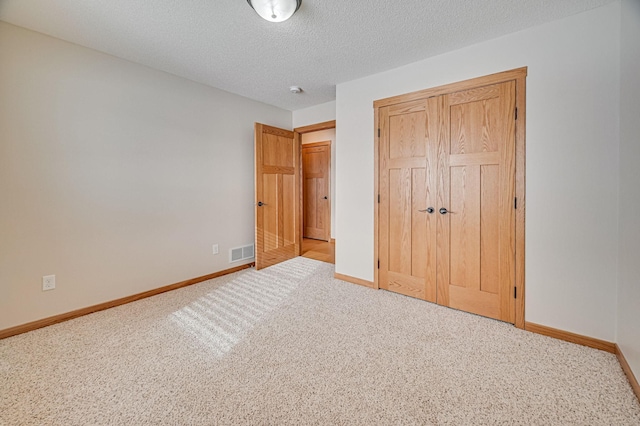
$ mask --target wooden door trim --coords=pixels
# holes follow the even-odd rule
[[[327,185],[328,187],[328,218],[327,222],[328,226],[326,230],[326,241],[331,242],[331,208],[332,204],[331,189],[332,191],[331,182],[331,170],[332,144],[331,139],[327,141],[323,141],[311,143],[303,144],[300,145],[300,152],[301,164],[300,168],[301,182],[300,188],[301,200],[301,210],[302,214],[300,215],[301,225],[301,242],[304,237],[304,184],[304,164],[302,161],[302,150],[305,148],[311,148],[323,146],[329,146],[329,152],[328,177]]]
[[[526,153],[525,149],[526,131],[526,68],[524,68],[524,73],[516,79],[516,106],[517,116],[515,133],[516,141],[516,166],[515,189],[517,204],[516,212],[515,249],[516,254],[515,263],[516,271],[515,284],[516,290],[515,327],[525,329],[525,210],[526,206],[525,197],[525,179]]]
[[[298,177],[297,175],[298,187],[297,193],[298,199],[298,218],[296,222],[296,226],[299,250],[298,251],[297,256],[302,256],[303,234],[303,209],[303,191],[302,187],[304,179],[302,169],[303,165],[302,156],[302,134],[294,129],[294,136],[295,134],[294,142],[297,146],[298,159]]]
[[[515,327],[525,329],[525,215],[526,211],[525,184],[526,110],[526,86],[527,66],[507,71],[427,89],[374,101],[374,247],[374,288],[379,289],[379,271],[377,267],[379,258],[379,206],[378,202],[379,190],[379,151],[380,137],[378,133],[379,125],[379,111],[382,107],[439,96],[470,89],[511,81],[515,81],[516,87],[516,101],[517,119],[515,123],[516,163],[516,195],[517,199],[515,241],[515,265],[516,269],[515,286]]]
[[[325,146],[327,145],[331,146],[331,141],[329,140],[330,141],[325,141],[310,143],[302,144],[302,148],[309,148],[321,146]]]
[[[411,101],[424,99],[436,96],[444,95],[469,89],[501,83],[508,81],[516,80],[526,77],[527,73],[527,67],[523,67],[515,69],[485,76],[466,80],[400,95],[374,101],[374,108],[379,108],[383,107]]]
[[[262,170],[261,160],[262,156],[261,148],[258,142],[262,137],[263,127],[266,127],[261,123],[256,122],[254,125],[254,198],[254,237],[255,241],[254,246],[254,251],[256,266],[258,266],[258,253],[261,248],[261,242],[258,235],[258,231],[260,224],[259,212],[257,204],[262,197],[262,189],[259,181]]]
[[[293,133],[293,143],[296,147],[295,153],[294,155],[298,157],[298,167],[296,167],[296,175],[293,180],[298,182],[298,195],[302,190],[301,186],[302,180],[302,153],[299,148],[302,144],[302,135],[294,130]],[[300,204],[300,197],[298,197],[298,213],[295,218],[294,231],[295,232],[294,239],[299,242],[296,245],[296,256],[300,256],[302,253],[302,207]],[[294,195],[294,201],[295,199],[295,193]]]
[[[298,180],[299,184],[299,218],[298,229],[300,253],[297,254],[301,256],[301,251],[303,239],[303,225],[302,221],[303,207],[303,196],[302,187],[303,183],[302,168],[302,134],[304,134],[322,130],[327,130],[336,128],[336,120],[328,121],[305,126],[294,128],[294,133],[295,133],[298,146],[298,162],[300,171]],[[329,236],[331,231],[329,228]]]
[[[293,131],[301,134],[330,129],[336,128],[336,120],[329,121],[310,125],[299,127],[294,129]]]
[[[379,168],[380,160],[379,156],[380,144],[380,140],[379,107],[374,103],[374,279],[372,288],[376,289],[380,289],[379,282],[379,267],[380,263],[379,246],[379,209],[380,197]]]

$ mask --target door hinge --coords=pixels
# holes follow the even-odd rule
[[[378,258],[377,263],[377,268],[380,269],[380,261]]]
[[[378,194],[377,198],[377,202],[380,203],[380,194]]]
[[[380,128],[378,128],[378,138],[380,138],[381,132]]]
[[[519,119],[518,118],[518,108],[515,108],[515,120]]]
[[[517,287],[514,287],[514,298],[517,299]]]
[[[517,197],[515,197],[514,200],[514,209],[517,209]]]

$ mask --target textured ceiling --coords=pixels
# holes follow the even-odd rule
[[[244,0],[0,0],[0,20],[24,27],[103,52],[289,110],[293,110],[334,100],[336,84],[393,68],[448,51],[574,14],[609,3],[615,0],[353,0],[303,0],[300,10],[287,22],[275,24],[262,20]],[[294,96],[287,89],[293,85],[300,85],[305,92]]]

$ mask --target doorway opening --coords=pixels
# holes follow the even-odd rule
[[[335,205],[333,201],[335,197],[335,144],[336,126],[335,120],[293,129],[300,134],[300,151],[301,182],[300,186],[301,224],[300,234],[302,238],[300,255],[330,263],[335,263],[335,233],[333,228],[335,221]]]

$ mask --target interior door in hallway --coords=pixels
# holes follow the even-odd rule
[[[303,237],[327,241],[330,241],[330,179],[331,141],[302,145],[303,202]]]
[[[442,128],[446,133],[441,139],[438,175],[437,228],[438,253],[437,302],[450,307],[513,323],[515,319],[515,302],[514,295],[515,271],[515,81],[511,81],[443,95],[439,99],[442,114],[449,124]]]
[[[297,134],[291,131],[255,123],[255,174],[256,268],[260,269],[300,255],[300,191],[299,138]]]
[[[427,99],[387,106],[379,110],[380,137],[379,142],[379,268],[378,275],[380,288],[434,302],[436,301],[435,268],[436,255],[434,250],[436,233],[433,209],[435,201],[435,172],[432,160],[436,147],[429,131],[434,126],[430,123]]]

